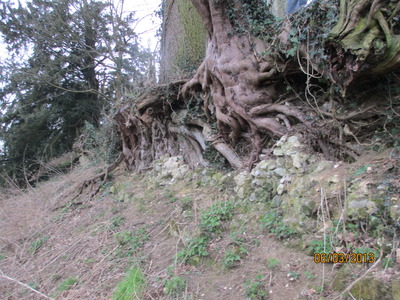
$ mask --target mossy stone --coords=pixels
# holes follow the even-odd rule
[[[392,296],[393,300],[400,300],[400,279],[397,279],[392,281],[392,290],[391,288]]]
[[[336,275],[331,284],[331,287],[334,291],[341,292],[347,288],[351,275],[351,271],[352,271],[351,267],[348,266],[350,265],[344,265],[336,274]]]
[[[383,281],[375,278],[363,278],[353,286],[353,287],[350,291],[353,296],[357,299],[370,300],[377,300],[392,299],[388,292],[388,290]]]

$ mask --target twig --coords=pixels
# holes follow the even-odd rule
[[[323,226],[323,233],[324,251],[326,254],[326,226],[325,217],[324,198],[326,198],[326,196],[323,188],[321,185],[321,204],[320,204],[322,216]],[[321,285],[323,289],[324,288],[325,282],[325,264],[322,264],[322,281]]]
[[[379,259],[361,276],[350,284],[340,295],[334,298],[335,299],[336,299],[342,296],[346,293],[350,291],[355,284],[357,283],[367,275],[370,273],[380,264],[382,256],[383,256],[383,248],[381,248]]]
[[[14,282],[30,290],[47,299],[53,299],[33,288],[26,284],[19,281],[4,274],[3,271],[0,270],[0,277],[2,277],[9,280]]]

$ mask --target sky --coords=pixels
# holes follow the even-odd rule
[[[149,46],[153,52],[157,46],[158,38],[155,37],[158,30],[161,24],[161,20],[155,14],[161,4],[161,0],[129,0],[125,2],[125,10],[130,11],[136,11],[135,15],[140,20],[136,26],[135,30],[140,36],[142,44],[146,47]]]
[[[147,48],[149,47],[151,51],[155,51],[159,40],[156,36],[157,31],[161,24],[161,19],[156,16],[155,11],[158,10],[162,0],[125,0],[125,11],[135,11],[136,16],[139,21],[135,26],[136,32],[140,35],[140,39],[143,46]],[[5,45],[0,42],[0,59],[5,59],[7,55],[7,51]],[[20,0],[21,3],[25,3],[25,0]],[[118,3],[118,0],[114,1]]]

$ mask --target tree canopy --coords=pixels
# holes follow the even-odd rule
[[[4,152],[2,156],[2,167],[18,176],[20,168],[32,168],[38,158],[45,160],[70,150],[74,141],[78,137],[85,122],[98,126],[101,121],[101,113],[124,94],[129,93],[137,82],[144,79],[150,55],[140,47],[137,36],[133,29],[135,22],[134,13],[124,13],[123,2],[116,4],[111,1],[64,0],[53,1],[40,0],[32,0],[25,5],[2,1],[0,30],[8,51],[8,58],[2,65],[0,100],[2,109],[0,139],[4,141]]]

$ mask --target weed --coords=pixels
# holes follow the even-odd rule
[[[130,256],[137,252],[139,249],[143,247],[144,243],[148,241],[150,237],[146,229],[142,227],[132,232],[133,231],[123,231],[119,233],[115,233],[114,236],[120,246],[124,248],[122,252],[120,250],[119,252],[122,257]]]
[[[368,164],[367,165],[357,168],[352,175],[354,177],[362,175],[367,172],[368,168],[372,166],[373,165]]]
[[[223,222],[228,221],[232,219],[234,207],[232,202],[222,202],[216,203],[211,206],[205,211],[201,215],[201,220],[200,224],[202,232],[209,237],[213,234],[219,235],[222,231],[223,227]]]
[[[32,242],[30,248],[30,252],[34,254],[46,243],[49,238],[50,237],[46,236]]]
[[[60,284],[57,290],[59,292],[67,291],[68,290],[72,287],[78,283],[78,281],[77,279],[73,277],[70,277],[68,278],[62,282]]]
[[[181,208],[182,206],[182,211],[186,211],[191,209],[193,206],[193,201],[190,196],[186,197],[185,197],[180,200]]]
[[[51,276],[51,280],[54,282],[55,282],[61,279],[62,278],[61,275],[57,274],[55,274]]]
[[[207,250],[207,246],[208,240],[205,236],[201,236],[191,240],[188,244],[187,247],[177,253],[177,259],[178,261],[187,263],[191,259],[195,257],[199,257],[199,258],[208,256],[209,254]]]
[[[240,255],[235,252],[234,250],[230,249],[228,249],[225,254],[225,256],[223,262],[224,266],[228,268],[233,268],[236,262],[239,262],[241,259]]]
[[[232,247],[225,252],[225,256],[223,261],[223,265],[227,268],[233,268],[237,262],[238,262],[248,253],[247,249],[241,246],[235,246],[237,247]]]
[[[0,253],[0,261],[6,258],[6,256]]]
[[[258,274],[253,280],[247,280],[244,285],[246,289],[245,292],[246,297],[252,299],[258,299],[262,300],[267,299],[267,293],[265,290],[263,281],[263,276],[262,274]]]
[[[309,252],[313,255],[316,253],[331,253],[332,251],[332,247],[330,243],[329,244],[330,239],[330,235],[327,235],[326,238],[326,243],[324,243],[324,240],[310,240],[308,248],[309,248]]]
[[[237,232],[232,232],[229,236],[230,240],[232,240],[232,242],[238,245],[243,244],[245,242],[245,238],[241,234],[236,231]]]
[[[86,264],[90,264],[96,261],[94,260],[96,259],[90,258],[85,258],[84,260],[83,258],[83,263]]]
[[[280,240],[295,236],[293,235],[296,235],[296,231],[283,223],[282,216],[278,213],[274,211],[270,211],[263,215],[260,219],[262,229],[263,228],[269,233],[273,234],[276,238]]]
[[[114,214],[116,214],[120,212],[121,211],[120,207],[114,207],[111,209],[111,213]]]
[[[294,271],[290,271],[288,275],[290,277],[296,279],[294,280],[298,280],[300,276],[300,274]]]
[[[306,278],[310,280],[314,280],[316,277],[316,275],[308,271],[305,271],[304,274]]]
[[[106,182],[106,183],[102,185],[99,192],[103,197],[109,195],[110,193],[110,189],[112,185],[112,183],[110,182]]]
[[[27,284],[28,286],[36,290],[39,288],[39,283],[37,282],[31,282]]]
[[[111,222],[110,227],[110,229],[114,231],[118,229],[120,226],[124,224],[126,220],[125,219],[124,217],[120,215],[115,215],[117,216],[113,216],[110,221]]]
[[[374,249],[367,247],[357,247],[359,248],[355,248],[352,252],[354,253],[358,253],[363,254],[364,258],[365,259],[361,259],[361,261],[370,261],[372,262],[377,261],[380,255],[378,251]],[[393,262],[392,260],[387,258],[383,258],[382,261],[382,266],[385,267],[386,267],[387,264],[390,268],[392,266]]]
[[[278,259],[274,258],[267,258],[268,268],[272,270],[276,269],[281,263]]]
[[[176,197],[170,197],[169,200],[170,203],[173,203],[177,201],[179,199]]]
[[[175,296],[175,297],[182,293],[185,289],[186,285],[186,279],[182,277],[178,276],[173,276],[172,278],[164,280],[164,293],[170,296]]]
[[[377,250],[367,247],[359,247],[357,248],[356,248],[351,252],[356,253],[366,254],[373,253],[374,255],[376,261],[379,257],[379,252]]]
[[[385,268],[392,268],[394,264],[394,262],[393,258],[389,258],[391,257],[387,258],[383,258],[382,261],[382,266]]]
[[[140,268],[141,267],[132,267],[127,273],[124,279],[118,283],[113,294],[112,299],[119,300],[123,300],[140,299],[142,298],[142,294],[146,286],[146,280]]]

